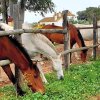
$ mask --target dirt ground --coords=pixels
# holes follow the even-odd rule
[[[8,78],[0,66],[0,87],[6,85],[6,84],[10,84],[11,83]],[[44,73],[48,73],[52,71],[52,66],[51,61],[45,61],[43,65],[43,69]],[[72,63],[75,64],[79,64],[83,62],[79,59],[76,59],[74,55],[72,55]],[[63,51],[63,45],[61,44],[59,45],[56,46],[56,47],[58,51],[59,52]],[[87,61],[90,59],[92,51],[92,49],[89,49],[87,53]],[[85,42],[87,46],[92,45],[92,41],[88,42]],[[97,50],[97,55],[100,55],[100,46]],[[12,71],[14,72],[14,66],[15,65],[11,64]],[[79,57],[81,55],[79,53],[81,52],[78,52]]]

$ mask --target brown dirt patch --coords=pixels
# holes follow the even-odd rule
[[[93,96],[88,99],[90,100],[100,100],[100,95],[96,96]]]

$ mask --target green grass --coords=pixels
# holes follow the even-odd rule
[[[46,77],[49,83],[50,84],[45,85],[46,89],[46,91],[45,95],[41,95],[40,93],[34,93],[34,94],[30,91],[26,85],[23,87],[25,91],[27,91],[26,95],[22,97],[16,97],[15,90],[13,86],[7,86],[0,88],[0,100],[88,100],[91,96],[100,95],[100,60],[96,60],[98,61],[93,61],[89,63],[85,64],[77,65],[71,65],[69,70],[68,71],[64,71],[64,76],[65,74],[64,80],[60,81],[56,79],[56,73],[54,73],[46,74]]]

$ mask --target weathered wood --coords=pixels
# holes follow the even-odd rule
[[[9,0],[9,11],[8,11],[10,16],[13,16],[13,1],[11,0]]]
[[[52,33],[50,34],[54,33],[53,34],[57,33],[64,34],[67,32],[67,29],[62,30],[64,29],[14,29],[16,30],[4,31],[0,31],[0,36],[11,35],[21,34],[26,33],[35,33],[33,34],[40,33]],[[87,27],[90,29],[93,29],[93,27],[91,28]],[[100,26],[96,26],[99,28],[100,28]],[[81,29],[83,28],[81,28],[77,27],[77,28]],[[85,27],[82,29],[86,29]]]
[[[7,10],[7,0],[1,0],[0,3],[1,1],[1,6],[2,12],[3,20],[4,24],[6,22],[7,24],[7,19],[8,15]]]
[[[71,49],[64,51],[63,51],[59,54],[63,55],[74,52],[83,50],[92,48],[97,47],[100,45],[100,44],[97,44],[95,45],[84,47],[79,48],[75,49]]]
[[[24,20],[23,14],[21,17],[21,13],[22,9],[20,9],[20,4],[18,3],[16,4],[14,4],[13,7],[13,13],[14,25],[14,29],[21,29],[22,27],[22,22],[23,24]],[[23,81],[22,82],[23,79],[21,74],[22,74],[19,69],[19,68],[15,66],[15,75],[17,82],[17,83],[21,84]],[[17,40],[21,43],[22,43],[21,36],[20,34],[16,34],[15,36]],[[24,12],[23,11],[23,13],[24,13]],[[22,17],[23,17],[23,18],[22,19]]]
[[[4,66],[12,63],[10,60],[0,60],[0,66]],[[30,59],[34,62],[38,62],[45,61],[45,59],[40,59],[42,58],[38,59],[40,58],[35,59],[37,58],[33,59]]]
[[[76,27],[79,29],[93,29],[93,27]],[[100,28],[99,24],[97,27],[98,28]]]
[[[0,62],[0,66],[4,66],[10,64],[11,63],[10,60],[1,60]]]
[[[4,31],[0,31],[0,36],[13,35],[25,33],[35,33],[33,34],[40,33],[52,33],[50,34],[54,33],[52,34],[56,33],[60,33],[63,34],[67,32],[66,28],[65,30],[61,29],[14,29],[16,30]]]
[[[70,49],[70,36],[67,29],[68,23],[67,16],[68,10],[66,10],[62,12],[63,14],[63,28],[67,30],[67,31],[64,35],[64,51]],[[64,57],[64,63],[65,69],[68,69],[68,67],[70,63],[70,54],[65,54]]]
[[[97,28],[100,28],[100,26],[97,26]]]
[[[93,27],[77,27],[75,28],[82,29],[93,29]]]
[[[97,41],[97,21],[95,16],[94,14],[93,21],[93,45],[96,45]],[[94,47],[93,50],[93,57],[95,61],[96,59],[96,47]]]
[[[67,30],[66,29],[62,30],[64,29],[25,29],[23,30],[27,33],[52,33],[50,34],[54,33],[52,34],[56,33],[60,33],[63,34],[67,32]]]

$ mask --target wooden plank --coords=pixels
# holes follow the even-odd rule
[[[62,12],[63,14],[63,28],[67,30],[66,34],[64,34],[64,51],[70,49],[70,36],[67,29],[68,23],[67,16],[68,10],[66,10]],[[70,64],[70,54],[65,54],[64,57],[64,63],[65,69],[68,69],[68,67]]]
[[[11,63],[10,60],[0,60],[0,66],[4,66],[10,64]]]
[[[16,30],[4,31],[0,31],[0,36],[13,35],[27,33],[35,33],[33,34],[40,33],[52,33],[50,34],[54,33],[52,34],[57,33],[63,34],[67,32],[66,28],[65,30],[61,29],[14,29]]]
[[[65,51],[63,51],[59,54],[63,55],[74,52],[83,50],[92,48],[97,47],[100,45],[100,44],[95,44],[97,45],[93,45],[85,47],[78,48],[74,49],[70,49]]]
[[[97,41],[97,20],[94,14],[93,21],[93,45],[96,45]],[[96,59],[96,47],[94,47],[93,50],[93,57],[95,61]]]
[[[93,27],[77,27],[75,28],[82,29],[93,29]]]
[[[18,3],[16,4],[14,4],[13,7],[13,13],[14,25],[14,29],[21,29],[22,27],[22,23],[24,22],[24,18],[22,21],[21,14],[20,4]],[[18,83],[21,84],[23,79],[22,77],[22,73],[20,72],[19,68],[15,66],[15,77]],[[22,43],[21,39],[21,35],[20,34],[16,34],[15,36],[17,40],[21,43]]]

